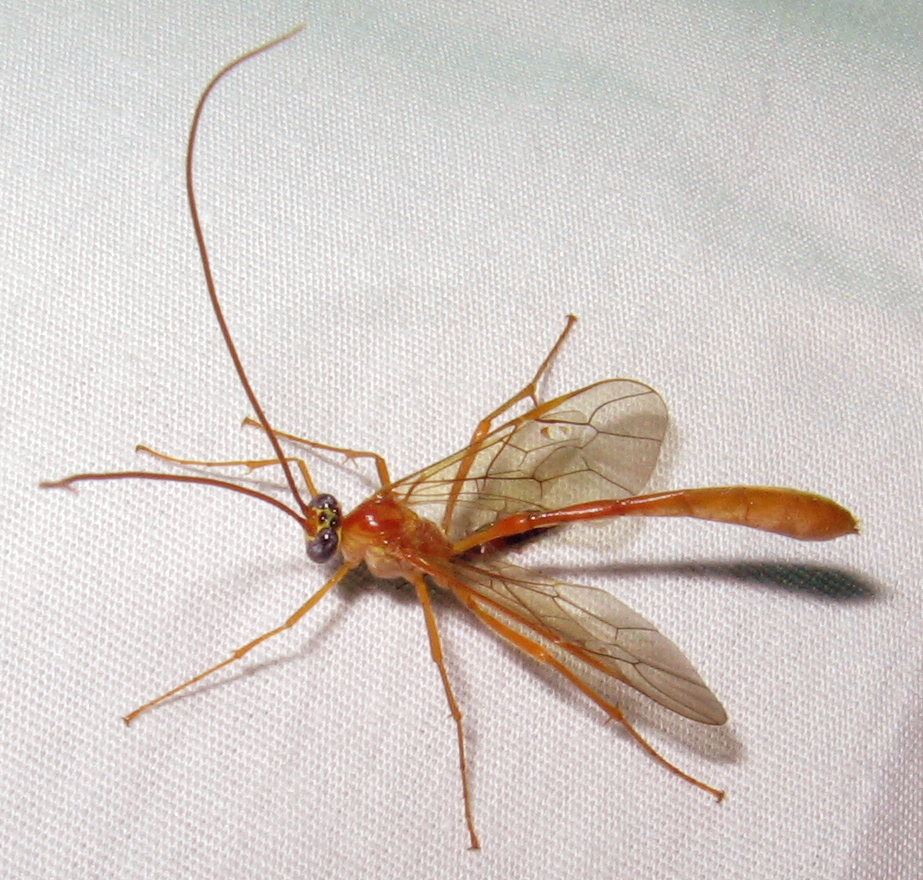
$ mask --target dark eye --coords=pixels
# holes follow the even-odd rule
[[[306,546],[308,557],[315,563],[322,563],[327,561],[333,556],[337,549],[338,543],[338,536],[335,530],[331,528],[325,528],[320,530],[316,536]]]
[[[339,510],[338,501],[330,494],[319,494],[312,499],[309,506],[316,509]]]

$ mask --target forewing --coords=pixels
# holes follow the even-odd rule
[[[561,650],[559,658],[575,657],[629,685],[666,708],[698,722],[721,725],[726,721],[726,712],[682,652],[650,623],[608,592],[587,586],[564,582],[499,561],[482,564],[457,561],[449,577],[436,577],[437,582],[456,593],[468,591],[474,594],[479,605],[495,616],[499,613],[507,621],[538,634]]]
[[[600,382],[543,404],[493,430],[474,451],[467,448],[392,485],[392,494],[439,522],[454,485],[459,482],[457,499],[448,530],[448,538],[454,542],[511,514],[556,509],[593,500],[622,498],[639,493],[648,481],[656,463],[668,421],[665,405],[656,391],[636,381],[619,379]],[[465,460],[470,460],[470,468],[463,474]]]

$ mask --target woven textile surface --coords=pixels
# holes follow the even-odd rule
[[[635,878],[915,878],[923,871],[923,524],[923,421],[923,16],[917,4],[739,4],[484,2],[37,4],[16,0],[2,14],[0,260],[3,519],[0,751],[0,876],[22,878],[566,877]],[[304,32],[223,80],[206,107],[197,148],[197,193],[219,293],[251,381],[275,426],[315,440],[380,452],[398,477],[463,446],[478,420],[527,382],[572,313],[580,318],[541,387],[550,396],[615,375],[647,382],[663,395],[672,418],[653,489],[739,484],[793,486],[837,498],[862,520],[862,535],[820,545],[687,520],[642,520],[567,530],[514,553],[514,561],[612,591],[678,644],[729,711],[726,729],[706,729],[624,694],[626,711],[653,744],[682,769],[728,793],[722,804],[663,770],[569,685],[499,642],[447,596],[434,597],[450,675],[465,718],[480,853],[467,852],[454,732],[412,589],[353,576],[298,625],[226,672],[125,727],[119,717],[285,620],[323,581],[294,523],[265,504],[205,487],[129,481],[42,492],[37,483],[77,472],[157,468],[133,452],[137,442],[185,459],[265,459],[266,439],[239,424],[250,411],[210,311],[185,200],[183,154],[195,99],[222,63],[303,21]],[[316,481],[351,508],[375,487],[371,468],[316,462]],[[270,468],[255,485],[279,485]]]

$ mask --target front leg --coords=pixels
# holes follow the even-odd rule
[[[283,438],[289,441],[315,449],[332,452],[343,455],[347,460],[356,460],[362,458],[368,458],[373,460],[382,488],[388,486],[391,482],[386,463],[381,455],[373,452],[356,450],[350,448],[334,446],[313,441],[273,429],[275,436]],[[247,416],[243,421],[243,425],[263,429],[261,423]]]

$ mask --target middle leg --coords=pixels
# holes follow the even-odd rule
[[[441,644],[427,586],[420,574],[411,579],[424,613],[432,658],[437,665],[452,716],[456,726],[465,815],[471,842],[470,849],[476,850],[480,848],[474,826],[468,780],[461,712],[455,699],[445,667]]]

